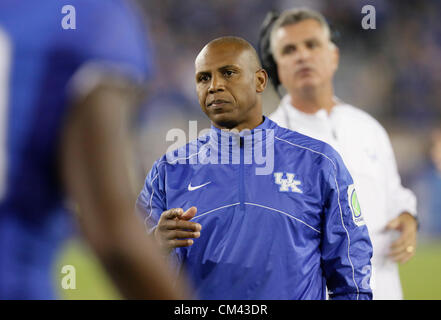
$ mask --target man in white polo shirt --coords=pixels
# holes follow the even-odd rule
[[[359,196],[359,200],[373,244],[372,273],[371,284],[374,299],[403,299],[397,262],[404,263],[414,255],[417,235],[416,199],[413,193],[402,186],[390,140],[384,128],[373,118],[365,112],[341,101],[335,97],[332,80],[338,66],[339,56],[338,49],[330,38],[330,30],[326,21],[320,13],[307,9],[294,9],[283,12],[263,34],[261,41],[262,60],[269,74],[277,77],[288,93],[282,98],[279,108],[269,117],[279,125],[327,142],[340,153],[354,180]],[[274,61],[273,70],[268,62],[268,57]]]

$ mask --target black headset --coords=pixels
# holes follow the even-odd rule
[[[280,15],[277,11],[271,11],[267,13],[267,14],[262,24],[260,29],[258,46],[260,61],[261,59],[262,66],[267,72],[271,82],[274,86],[275,90],[279,96],[281,95],[279,91],[280,82],[277,70],[277,66],[273,56],[271,52],[270,43],[270,39],[271,31],[275,21],[277,20]],[[331,41],[334,43],[338,43],[340,36],[338,29],[334,28],[332,24],[329,24],[330,29],[331,33]]]
[[[271,11],[267,13],[267,14],[261,26],[260,30],[258,47],[260,60],[261,60],[262,66],[268,74],[269,78],[275,89],[278,93],[278,89],[280,82],[277,70],[277,66],[271,52],[270,43],[270,37],[272,28],[274,23],[279,17],[279,13],[275,11]]]

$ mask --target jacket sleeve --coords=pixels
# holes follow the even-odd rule
[[[367,228],[363,219],[352,179],[339,155],[335,153],[335,157],[329,161],[330,165],[326,180],[325,205],[322,238],[322,262],[327,284],[330,299],[372,300],[372,291],[370,286],[372,247]]]
[[[144,186],[138,197],[136,204],[136,212],[144,221],[147,229],[149,233],[154,230],[161,216],[162,212],[166,211],[166,201],[164,184],[158,168],[159,160],[154,163],[154,164],[146,178]]]
[[[144,220],[148,233],[152,233],[155,229],[162,213],[167,210],[166,194],[165,190],[164,173],[160,170],[164,168],[161,160],[157,160],[146,178],[144,186],[138,197],[136,204],[136,211]],[[178,276],[182,263],[182,255],[175,249],[170,252],[168,261],[172,271],[176,277]]]

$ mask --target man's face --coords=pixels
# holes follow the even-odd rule
[[[258,73],[263,71],[254,70],[252,63],[250,63],[250,53],[246,50],[237,47],[233,44],[227,44],[221,45],[217,45],[206,47],[198,56],[195,63],[196,75],[196,89],[200,105],[204,112],[217,127],[226,128],[234,128],[241,124],[247,125],[250,119],[255,119],[258,112],[257,117],[261,119],[261,111],[257,103],[258,93],[263,92],[266,82],[262,86],[260,82]]]
[[[308,19],[295,24],[288,25],[278,29],[275,34],[274,40],[274,56],[277,64],[279,79],[288,92],[296,92],[331,84],[333,76],[338,66],[338,50],[330,41],[325,29],[321,26],[319,22],[313,19]]]

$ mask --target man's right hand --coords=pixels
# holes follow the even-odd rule
[[[195,216],[197,209],[196,207],[191,207],[185,213],[182,208],[175,208],[162,212],[160,219],[154,232],[154,236],[160,246],[168,252],[175,248],[191,246],[193,242],[192,238],[200,238],[200,231],[202,227],[199,223],[188,221]]]

